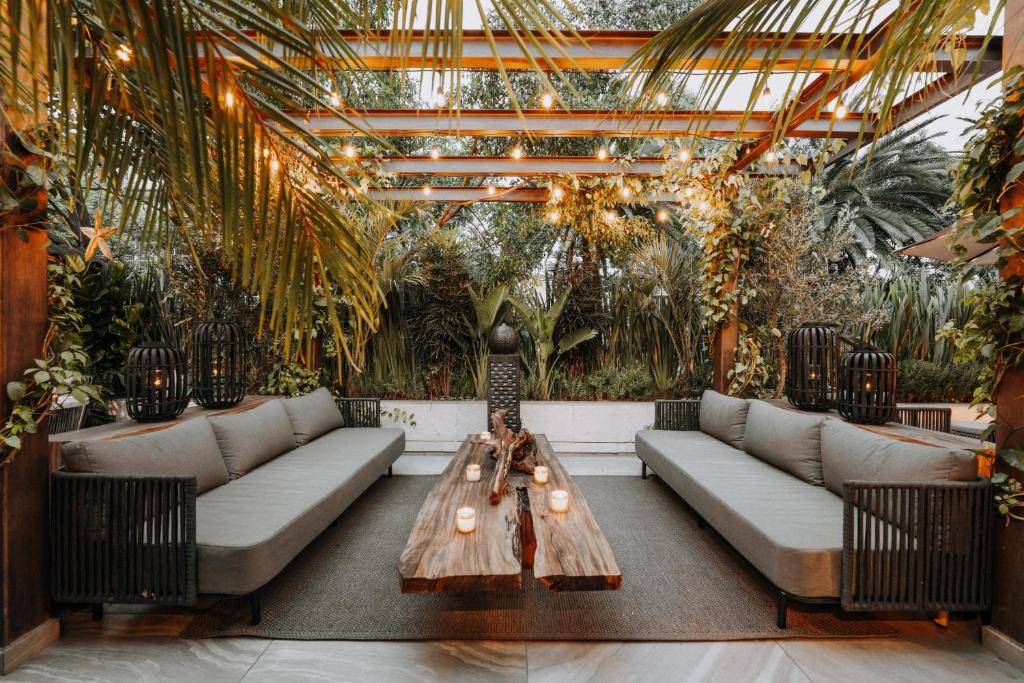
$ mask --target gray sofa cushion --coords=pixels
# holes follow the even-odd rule
[[[736,448],[742,449],[749,404],[747,400],[726,396],[712,390],[706,390],[701,397],[699,418],[700,430]]]
[[[65,443],[62,448],[64,462],[68,469],[75,472],[114,474],[165,475],[196,475],[197,494],[228,483],[228,473],[211,425],[204,419],[193,419],[178,425],[144,434],[109,440],[91,440]]]
[[[743,448],[748,453],[789,473],[810,484],[817,486],[824,485],[821,460],[821,426],[826,417],[804,414],[771,405],[763,401],[752,401],[748,416]]]
[[[238,413],[207,418],[213,428],[231,479],[237,479],[262,464],[295,447],[291,422],[281,400],[272,400],[252,409]]]
[[[772,466],[700,432],[678,432],[645,430],[637,433],[635,443],[638,456],[645,462],[721,535],[776,586],[794,595],[805,597],[838,597],[840,593],[843,517],[843,501],[823,487],[812,486]]]
[[[841,496],[843,481],[974,481],[977,477],[977,457],[968,451],[903,442],[871,432],[863,428],[829,419],[822,427],[821,455],[826,488]]]
[[[338,407],[328,389],[323,387],[309,394],[284,400],[283,404],[291,423],[295,444],[299,446],[304,445],[325,433],[344,426],[344,420]]]
[[[402,454],[405,443],[404,430],[395,428],[349,428],[330,432],[267,463],[248,474],[197,499],[197,567],[199,592],[240,595],[250,593],[270,580],[329,525]]]

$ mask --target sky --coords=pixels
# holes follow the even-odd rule
[[[967,139],[965,132],[969,124],[961,119],[976,117],[982,108],[998,94],[998,87],[991,77],[976,84],[968,91],[944,103],[925,116],[938,118],[928,126],[928,132],[935,135],[935,142],[952,151],[961,151]],[[463,4],[463,27],[467,29],[480,28],[482,24],[480,11],[475,0]],[[730,90],[736,94],[726,98],[723,104],[727,108],[744,109],[750,86],[744,88],[742,81]],[[771,79],[769,84],[774,92],[781,93],[785,88],[788,75],[779,75]],[[979,13],[973,33],[983,34],[988,30],[990,17]],[[429,101],[434,86],[424,82],[422,91],[423,99]],[[806,23],[811,24],[820,17],[820,13],[811,13]],[[491,0],[480,0],[485,12],[491,7]],[[1002,34],[1002,18],[999,19],[996,34]],[[778,105],[773,100],[769,99],[764,105]],[[663,2],[672,0],[649,0],[653,2]],[[889,9],[883,6],[883,14]]]

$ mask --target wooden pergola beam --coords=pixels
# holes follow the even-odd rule
[[[550,197],[550,192],[547,188],[527,187],[492,187],[482,186],[454,187],[410,186],[406,187],[380,188],[369,190],[366,195],[374,201],[409,201],[443,203],[511,202],[522,203],[546,203]],[[679,198],[672,194],[664,193],[654,197],[648,197],[641,201],[630,203],[645,204],[670,204],[679,203]]]
[[[650,111],[637,113],[607,110],[523,110],[522,114],[508,110],[469,110],[425,109],[397,110],[347,110],[343,116],[330,111],[291,112],[287,115],[312,134],[323,136],[354,136],[372,133],[379,136],[435,137],[448,136],[615,137],[687,137],[697,133],[709,137],[736,138],[759,138],[774,131],[774,112],[756,111],[748,117],[737,111],[708,112],[685,110]],[[871,135],[872,125],[859,114],[851,114],[843,120],[835,119],[828,113],[807,116],[791,129],[791,136],[807,138],[835,137],[853,138],[864,132]]]
[[[530,58],[543,69],[617,70],[623,68],[632,56],[658,34],[654,31],[620,31],[600,30],[578,31],[579,37],[566,34],[562,40],[541,41],[548,60],[534,44],[527,44],[524,49],[508,31],[493,31],[493,49],[484,30],[464,30],[461,36],[461,61],[457,66],[447,56],[435,55],[433,49],[422,50],[425,38],[433,40],[436,32],[428,36],[421,30],[412,32],[405,55],[395,49],[400,45],[390,31],[367,34],[355,31],[339,31],[338,35],[345,40],[349,53],[333,60],[338,68],[445,70],[456,68],[471,70],[496,70],[499,58],[505,69],[533,69]],[[842,58],[839,49],[843,36],[837,36],[812,59],[803,54],[817,40],[810,32],[796,35],[791,45],[774,66],[776,72],[801,71],[823,73],[854,66]],[[720,55],[729,34],[724,32],[707,52],[695,60],[678,66],[694,71],[708,71],[729,66]],[[966,37],[966,58],[969,63],[980,61],[998,64],[1000,57],[999,45],[984,46],[984,35]],[[256,63],[264,58],[241,40],[215,36],[232,61]],[[760,69],[769,49],[779,44],[785,34],[766,34],[755,43],[752,53],[742,64],[742,69]],[[274,56],[286,58],[296,66],[309,66],[307,59],[292,55],[279,44],[265,46]],[[940,71],[948,71],[954,60],[947,50],[935,53],[935,68]],[[250,39],[258,38],[256,31],[247,31],[243,34]],[[321,52],[333,54],[320,43]]]

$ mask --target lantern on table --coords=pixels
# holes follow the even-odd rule
[[[244,397],[245,387],[244,355],[240,325],[228,320],[219,319],[205,322],[197,326],[193,333],[191,373],[193,397],[197,404],[207,408],[226,408],[239,404]]]
[[[187,380],[187,362],[183,351],[164,342],[148,342],[129,350],[125,367],[126,409],[129,416],[139,422],[158,421],[174,419],[184,411],[190,399]]]
[[[800,409],[812,411],[827,411],[836,403],[837,371],[840,353],[840,337],[833,323],[805,323],[790,333],[787,339],[787,362],[785,378],[785,394],[791,404]]]
[[[871,347],[857,347],[841,356],[839,370],[839,394],[837,409],[841,416],[851,422],[866,424],[880,424],[894,420],[896,416],[896,394],[897,366],[895,356]]]

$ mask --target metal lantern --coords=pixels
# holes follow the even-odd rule
[[[241,329],[235,322],[219,319],[205,322],[197,326],[193,332],[191,372],[192,396],[196,403],[207,408],[225,408],[233,406],[242,401],[245,391],[245,371]]]
[[[502,323],[493,328],[488,336],[488,345],[492,354],[500,354],[507,355],[516,353],[519,347],[520,339],[516,330],[512,327],[504,323]]]
[[[896,416],[896,392],[897,370],[896,359],[892,354],[868,347],[860,347],[841,355],[839,371],[839,394],[837,404],[838,413],[851,422],[867,424],[880,424],[894,420]]]
[[[144,343],[129,351],[125,367],[126,397],[126,407],[129,417],[141,422],[169,420],[175,418],[183,412],[189,401],[189,392],[187,382],[187,364],[184,352],[165,343]]]
[[[833,323],[805,323],[790,333],[787,339],[787,362],[785,380],[785,394],[791,404],[800,409],[812,411],[827,411],[835,404],[837,383],[837,371],[840,353],[840,337]]]

